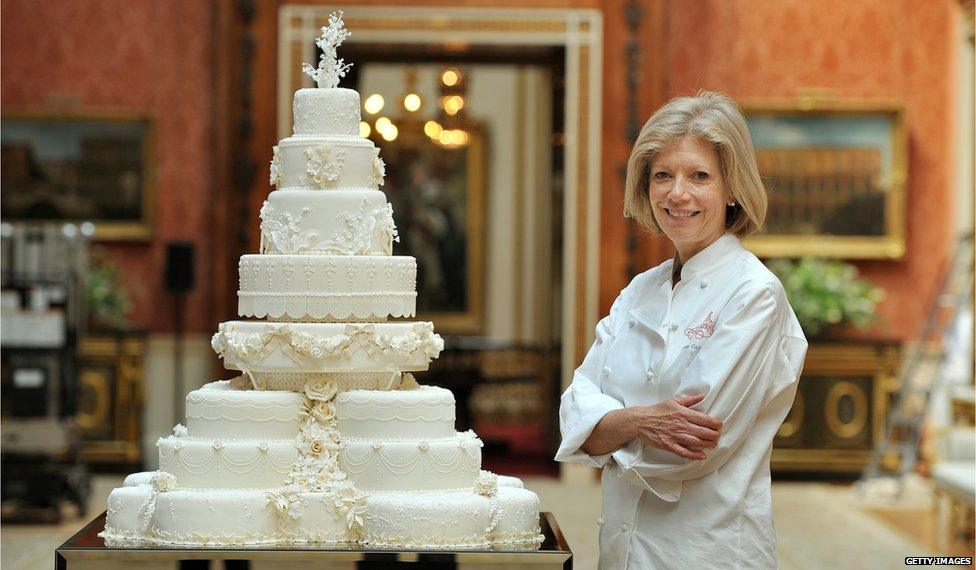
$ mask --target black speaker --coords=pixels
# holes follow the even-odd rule
[[[191,290],[195,287],[194,253],[195,246],[191,243],[176,242],[167,244],[166,258],[165,284],[167,292],[186,292]]]

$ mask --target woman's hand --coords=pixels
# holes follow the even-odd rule
[[[654,405],[628,408],[631,424],[637,438],[641,439],[645,444],[691,460],[703,460],[707,457],[703,449],[716,447],[723,421],[690,408],[705,398],[704,394],[676,397]]]
[[[600,455],[611,452],[637,437],[647,444],[685,458],[696,460],[706,459],[703,449],[716,447],[722,421],[689,408],[705,399],[704,393],[692,396],[676,397],[652,406],[638,406],[613,411],[604,416],[581,447],[583,451],[591,455]]]

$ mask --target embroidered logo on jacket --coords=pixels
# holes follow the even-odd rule
[[[715,329],[716,323],[713,319],[713,312],[709,312],[702,324],[698,325],[697,327],[685,329],[684,334],[690,339],[700,339],[709,338],[713,333]]]

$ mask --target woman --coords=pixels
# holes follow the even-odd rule
[[[555,459],[603,467],[600,568],[776,568],[776,547],[771,508],[769,462],[773,438],[791,407],[807,344],[779,281],[738,241],[763,226],[767,202],[745,120],[734,101],[724,94],[703,92],[697,96],[673,99],[656,112],[642,129],[628,162],[624,211],[647,230],[666,235],[674,244],[677,256],[634,278],[613,304],[609,315],[598,323],[594,343],[561,400],[560,421],[563,439]]]

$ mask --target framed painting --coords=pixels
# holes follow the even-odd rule
[[[797,257],[811,255],[840,258],[901,258],[905,251],[905,205],[907,170],[907,145],[903,111],[900,105],[818,104],[805,101],[785,104],[754,102],[743,106],[769,202],[765,229],[745,241],[746,246],[760,257]]]
[[[149,113],[140,111],[98,110],[4,109],[0,129],[0,182],[3,188],[0,204],[4,220],[8,222],[26,222],[89,221],[95,224],[95,240],[147,240],[152,234],[154,194],[154,121]]]
[[[414,256],[417,261],[417,318],[433,321],[437,330],[448,334],[481,335],[484,330],[485,231],[484,206],[486,181],[485,132],[483,125],[472,121],[464,126],[468,136],[466,145],[445,147],[428,137],[419,123],[398,122],[399,134],[392,142],[373,136],[386,166],[386,180],[382,188],[392,206],[400,240],[394,247],[394,254]]]

